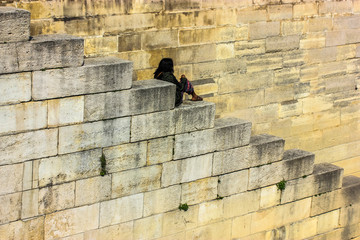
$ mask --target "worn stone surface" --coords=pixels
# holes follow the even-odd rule
[[[150,140],[148,141],[147,150],[147,156],[146,161],[147,159],[147,165],[149,165],[161,163],[166,162],[172,160],[173,155],[174,137],[170,136],[171,137],[167,137]]]
[[[83,39],[81,38],[68,35],[43,35],[34,37],[31,41],[14,43],[0,44],[0,54],[5,57],[0,62],[0,73],[10,73],[15,72],[39,70],[53,68],[61,68],[66,67],[81,66],[84,60]]]
[[[22,196],[21,192],[17,192],[19,193],[14,193],[0,196],[0,199],[3,204],[1,204],[0,209],[0,223],[2,224],[7,223],[13,221],[19,220],[21,216]]]
[[[34,99],[47,99],[60,97],[103,92],[128,89],[132,86],[132,62],[127,61],[112,57],[108,57],[104,58],[86,59],[84,66],[73,68],[66,68],[40,71],[36,71],[33,73],[32,94]]]
[[[7,239],[43,239],[44,237],[44,230],[43,226],[44,218],[43,216],[35,218],[34,218],[24,221],[21,220],[19,221],[12,222],[8,224],[4,224],[0,226],[0,239],[4,240]]]
[[[133,233],[133,222],[126,222],[128,223],[124,223],[98,229],[89,231],[84,233],[83,239],[86,240],[99,240],[103,239],[114,240],[123,240],[132,239]]]
[[[218,192],[217,188],[218,184],[218,178],[214,177],[210,178],[207,178],[188,183],[185,183],[181,185],[181,202],[184,203],[191,204],[195,204],[203,202],[214,199],[217,197],[217,192]]]
[[[75,206],[75,182],[68,183],[42,188],[39,190],[38,197],[38,202],[39,214],[48,214],[57,211],[66,209],[71,208]]]
[[[157,214],[159,215],[156,215],[144,218],[134,221],[134,239],[152,239],[163,236],[162,235],[163,215],[161,214]]]
[[[84,120],[84,99],[83,95],[78,97],[74,97],[57,99],[48,101],[48,126],[52,127],[53,126],[65,125],[83,122]]]
[[[193,228],[197,226],[198,218],[199,207],[198,205],[194,205],[194,206],[189,207],[188,211],[179,211],[178,209],[173,211],[167,212],[163,214],[163,234],[166,236],[176,233],[181,232],[185,230]],[[173,239],[170,236],[169,239]]]
[[[223,201],[219,201],[216,200],[212,201],[204,202],[200,204],[199,203],[198,223],[199,226],[204,225],[215,222],[217,222],[223,218],[224,216],[224,205]]]
[[[8,8],[0,7],[0,30],[1,28],[0,37],[0,43],[13,42],[24,41],[28,41],[30,37],[30,12],[25,10],[7,7]]]
[[[227,197],[224,198],[224,218],[234,217],[244,215],[250,212],[253,212],[258,210],[260,206],[260,192],[259,190],[255,190],[237,194]]]
[[[39,213],[38,205],[39,191],[38,189],[32,189],[34,190],[30,190],[22,192],[22,199],[21,204],[22,202],[21,213],[21,217],[22,219],[26,219],[32,217],[37,216]]]
[[[26,72],[24,73],[8,74],[0,75],[0,105],[2,105],[19,102],[28,101],[31,99],[31,74],[30,72]]]
[[[10,165],[0,166],[0,195],[17,192],[21,191],[23,186],[23,174],[24,164],[12,164],[14,165]],[[7,180],[11,179],[11,181]]]
[[[42,130],[0,137],[0,149],[2,149],[2,153],[0,159],[0,165],[14,163],[22,162],[26,160],[45,157],[49,156],[53,156],[57,154],[57,137],[58,133],[57,129],[51,129],[47,130]]]
[[[99,176],[91,178],[84,179],[76,181],[75,192],[75,205],[77,206],[99,202],[110,199],[111,195],[111,176],[107,175],[103,176]]]
[[[223,197],[235,194],[246,191],[247,190],[248,180],[248,170],[242,170],[244,171],[240,171],[232,173],[219,176],[218,193],[219,196]]]
[[[68,126],[59,128],[59,153],[67,153],[85,150],[100,147],[107,147],[117,145],[123,143],[128,142],[130,137],[130,120],[129,116],[124,118],[119,118],[112,120],[102,121],[77,125]]]

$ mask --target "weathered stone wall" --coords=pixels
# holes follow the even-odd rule
[[[217,104],[217,116],[234,116],[253,121],[253,133],[270,133],[283,137],[286,141],[286,148],[300,148],[315,152],[317,156],[316,163],[327,162],[343,167],[346,175],[353,174],[360,175],[360,127],[359,72],[360,0],[329,1],[316,0],[186,0],[182,1],[172,0],[88,0],[18,1],[2,1],[2,4],[31,10],[31,35],[54,33],[67,33],[85,38],[85,56],[114,55],[133,61],[136,79],[150,79],[161,57],[172,57],[176,64],[176,75],[184,73],[196,84],[196,90],[208,100]]]
[[[29,13],[15,8],[0,8],[0,31],[0,203],[0,239],[68,240],[113,239],[200,239],[207,240],[230,239],[349,239],[360,237],[360,178],[352,176],[343,177],[343,168],[327,163],[314,164],[315,154],[298,149],[284,150],[285,141],[281,138],[265,134],[251,136],[251,122],[235,118],[215,118],[215,104],[207,102],[186,102],[174,109],[175,85],[155,80],[133,81],[133,62],[112,57],[84,59],[83,39],[68,35],[29,36]],[[187,204],[188,209],[179,210],[180,204]],[[11,28],[9,23],[20,27]]]

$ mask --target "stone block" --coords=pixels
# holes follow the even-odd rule
[[[22,194],[22,204],[21,219],[24,219],[36,216],[39,214],[38,204],[39,194],[39,189],[34,189],[32,190],[24,191]]]
[[[309,19],[309,31],[312,32],[321,32],[328,31],[332,30],[332,22],[333,22],[331,17],[316,17],[318,18],[313,18]]]
[[[252,212],[259,210],[260,204],[260,190],[256,190],[254,191],[250,191],[230,196],[223,199],[224,205],[224,218],[228,218],[240,216]]]
[[[24,163],[23,169],[22,186],[22,190],[28,190],[33,188],[32,184],[33,182],[33,161],[28,161]],[[17,184],[17,177],[14,176],[13,178],[8,178],[10,179],[14,179],[14,180],[13,184]],[[9,184],[11,188],[11,184],[7,183],[8,184]],[[20,170],[19,175],[21,172]],[[6,177],[6,174],[2,174],[5,175]],[[1,178],[0,181],[1,183]],[[1,172],[0,174],[1,176]],[[4,180],[3,182],[5,182]]]
[[[141,50],[141,36],[140,34],[132,33],[130,34],[125,34],[119,35],[118,40],[118,52],[122,52],[133,51]]]
[[[172,160],[174,144],[174,137],[170,136],[171,137],[167,137],[150,140],[148,141],[147,150],[146,165],[150,165],[167,162]]]
[[[6,133],[23,131],[28,130],[33,130],[47,127],[47,102],[41,101],[43,102],[32,102],[6,106],[0,106],[0,118],[2,119],[2,123],[0,127],[0,134]]]
[[[23,186],[23,180],[24,164],[12,164],[14,165],[10,165],[0,166],[0,181],[1,185],[0,190],[0,195],[2,195],[21,191]]]
[[[2,203],[0,207],[0,224],[2,224],[14,221],[19,220],[21,216],[22,196],[22,192],[17,192],[19,193],[14,193],[0,196],[0,199]]]
[[[226,220],[228,221],[223,221],[211,224],[193,229],[186,232],[186,240],[197,239],[201,240],[218,239],[230,239],[231,235],[231,220]]]
[[[298,201],[262,210],[256,212],[252,215],[252,219],[251,232],[255,233],[276,228],[294,222],[299,221],[303,219],[308,218],[310,215],[311,198],[307,198],[300,201]]]
[[[28,41],[30,37],[30,12],[25,10],[9,7],[0,7],[0,27],[1,31],[0,36],[0,43],[15,42],[24,41]]]
[[[251,231],[250,229],[251,227],[251,214],[249,214],[242,216],[234,218],[233,217],[232,226],[232,236],[231,234],[232,239],[237,238],[241,238],[250,235]]]
[[[57,143],[58,129],[50,129],[48,130],[42,130],[0,137],[0,149],[2,149],[2,154],[0,158],[0,165],[22,162],[31,159],[53,156],[57,154]]]
[[[260,54],[265,53],[265,40],[254,40],[252,41],[241,41],[235,42],[235,52],[236,56],[243,56]]]
[[[160,214],[148,217],[137,220],[134,221],[134,239],[154,239],[162,236],[163,215],[161,214]]]
[[[138,194],[106,201],[100,203],[100,227],[102,227],[130,221],[135,219],[142,218],[143,214],[144,195],[142,194]]]
[[[305,54],[305,61],[310,64],[313,64],[327,62],[335,61],[337,58],[337,51],[336,47],[326,47],[328,48],[312,49],[308,50]]]
[[[230,59],[235,57],[235,44],[233,43],[223,43],[221,44],[217,44],[216,47],[216,59],[219,60]]]
[[[0,53],[4,56],[3,60],[0,60],[0,73],[10,73],[15,72],[39,70],[51,68],[61,68],[66,67],[81,66],[84,60],[83,39],[67,35],[42,35],[34,37],[31,41],[26,42],[10,43],[0,45]],[[15,56],[22,56],[18,58]],[[6,63],[4,62],[6,58]]]
[[[280,34],[280,22],[275,21],[273,22],[261,22],[251,23],[249,26],[249,34],[250,40],[259,39],[263,39],[272,36],[276,36]]]
[[[144,217],[159,213],[161,213],[173,210],[178,208],[180,203],[181,192],[181,188],[178,184],[177,186],[173,186],[149,192],[144,193]],[[139,206],[136,207],[140,208]]]
[[[15,239],[44,239],[44,230],[43,226],[44,218],[43,216],[41,217],[35,218],[24,221],[20,220],[21,221],[12,222],[8,224],[1,225],[0,228],[0,239],[2,240]]]
[[[304,34],[307,30],[307,22],[303,21],[283,21],[281,25],[282,34],[286,36],[293,35],[300,35]]]
[[[293,6],[290,4],[284,4],[282,5],[268,5],[267,7],[267,11],[269,15],[270,20],[278,20],[291,19],[293,15]]]
[[[216,45],[214,44],[203,44],[201,45],[193,46],[179,47],[176,52],[177,54],[177,60],[173,59],[178,63],[176,64],[187,64],[204,62],[209,61],[214,61],[216,58]]]
[[[111,195],[112,198],[116,198],[137,193],[151,191],[160,188],[161,166],[158,165],[142,168],[116,173],[112,174]]]
[[[340,210],[338,209],[318,216],[317,219],[318,219],[317,228],[317,232],[318,234],[327,232],[337,228],[339,224]]]
[[[45,234],[45,239],[54,239],[68,236],[98,228],[99,222],[99,204],[92,204],[94,205],[85,206],[71,209],[54,213],[46,216],[44,224]]]
[[[242,10],[238,10],[237,21],[238,24],[246,24],[256,22],[266,21],[267,19],[267,13],[265,9],[263,10],[252,10],[247,8],[247,9]]]
[[[214,133],[215,143],[215,149],[219,151],[242,146],[248,145],[250,141],[251,129],[251,122],[244,120],[236,118],[222,118],[215,121]]]
[[[217,196],[218,191],[217,190],[218,182],[218,178],[216,177],[211,177],[213,178],[208,178],[202,179],[188,183],[185,183],[181,185],[181,201],[182,203],[186,203],[189,205],[197,204],[203,202],[215,199]]]
[[[289,117],[298,116],[302,114],[302,102],[295,100],[294,101],[290,101],[282,102],[280,106],[279,107],[279,117],[281,118],[285,118]]]
[[[212,128],[207,130],[203,130],[175,135],[174,155],[174,159],[179,159],[199,155],[208,153],[213,152],[215,148],[214,143],[214,132]]]
[[[8,74],[0,75],[0,105],[10,104],[15,103],[26,101],[30,101],[31,99],[31,74],[30,72],[26,72],[24,73]]]
[[[281,197],[281,203],[291,202],[300,199],[332,191],[337,189],[341,187],[343,174],[343,169],[331,164],[324,163],[320,164],[314,165],[314,169],[313,174],[309,176],[305,175],[301,178],[293,180],[287,182],[285,188],[282,192]]]
[[[100,162],[101,152],[100,148],[95,150],[85,151],[84,152],[62,155],[59,156],[41,159],[39,164],[38,171],[39,186],[45,186],[49,184],[56,184],[69,181],[96,176],[100,174]]]
[[[89,38],[85,38],[84,43],[84,52],[85,56],[92,56],[109,54],[118,52],[118,37],[116,36],[111,36],[107,37],[101,37]]]
[[[114,57],[87,59],[83,67],[55,69],[42,71],[35,71],[33,74],[32,93],[32,97],[37,100],[85,94],[97,93],[127,89],[131,88],[132,82],[132,63],[128,61],[119,59]],[[74,81],[75,78],[78,81]]]
[[[199,204],[198,223],[199,226],[204,225],[222,220],[222,219],[224,215],[224,202],[222,201],[215,200],[213,201],[206,202]]]
[[[292,36],[272,37],[266,38],[266,43],[265,48],[266,46],[266,52],[288,51],[291,50],[298,49],[300,45],[300,36],[298,35],[290,35]]]
[[[308,17],[313,16],[318,14],[318,7],[316,3],[306,3],[302,4],[295,4],[293,8],[293,17],[296,18]]]
[[[208,154],[190,158],[188,158],[183,160],[167,162],[163,164],[163,169],[161,181],[163,187],[175,184],[184,182],[188,182],[203,178],[210,177],[211,175],[212,164],[213,154]]]
[[[174,30],[170,29],[171,30],[151,31],[146,31],[141,34],[141,48],[144,50],[149,50],[165,48],[177,47],[178,45],[178,30]]]
[[[357,15],[354,15],[350,16],[343,16],[335,17],[333,22],[334,26],[334,30],[354,29],[356,29],[360,28],[359,20],[359,16]]]
[[[270,54],[271,53],[264,55],[255,55],[246,57],[246,59],[247,69],[248,73],[257,74],[263,74],[265,68],[268,72],[270,70],[279,69],[283,67],[284,67],[283,62],[283,57],[278,53],[274,53]],[[255,83],[256,82],[252,79],[253,83]]]
[[[75,207],[75,182],[68,183],[41,188],[38,193],[38,198],[35,204],[38,208],[39,214],[47,214],[52,213],[56,211],[63,210],[69,208]]]
[[[280,204],[281,194],[282,196],[282,191],[279,190],[276,185],[272,185],[274,186],[264,187],[266,188],[261,188],[260,204],[260,208],[266,208],[275,206]]]
[[[347,206],[342,208],[341,209],[339,224],[342,228],[343,227],[350,225],[359,224],[360,220],[360,205],[359,203],[355,203],[357,204]]]
[[[82,240],[99,240],[103,239],[112,240],[125,240],[132,239],[133,235],[133,223],[132,221],[130,222],[124,223],[98,229],[85,232],[83,238],[80,239]]]
[[[107,147],[121,144],[122,143],[129,142],[130,136],[130,117],[123,118],[119,118],[112,120],[102,121],[62,127],[59,128],[59,153],[67,153],[85,150],[100,147]]]
[[[152,113],[141,115],[133,116],[131,122],[131,142],[154,138],[162,137],[174,134],[175,130],[175,126],[174,113],[173,111],[163,111],[161,112]]]
[[[99,202],[106,200],[109,200],[111,196],[111,180],[112,180],[110,175],[106,175],[104,176],[100,176],[76,181],[75,192],[75,206],[77,206]]]
[[[292,149],[294,150],[289,150],[284,153],[283,161],[272,163],[269,165],[264,165],[259,167],[251,168],[249,171],[249,184],[248,189],[254,189],[275,184],[283,180],[289,180],[301,177],[305,175],[310,175],[313,171],[314,155],[311,153],[300,150]]]
[[[147,149],[146,142],[139,142],[133,143],[125,144],[107,148],[104,148],[104,154],[107,162],[106,169],[109,173],[112,173],[145,166],[146,164],[146,153]]]
[[[331,46],[344,45],[346,44],[347,40],[346,32],[344,31],[334,31],[330,32],[326,32],[326,45],[327,47]]]
[[[175,134],[177,134],[189,132],[206,129],[214,127],[215,117],[215,104],[206,102],[198,102],[186,101],[175,109],[175,119],[176,123],[175,128]]]
[[[304,114],[316,112],[319,112],[331,109],[333,107],[333,103],[329,101],[330,100],[325,97],[320,96],[316,96],[314,97],[310,97],[302,100],[303,104],[303,112]]]
[[[48,126],[55,126],[79,123],[84,121],[84,96],[77,96],[79,97],[74,97],[57,99],[48,101]]]
[[[188,210],[186,211],[179,211],[178,209],[173,211],[167,212],[163,214],[163,235],[166,236],[176,233],[195,228],[197,226],[198,220],[199,205],[193,205],[195,206],[190,206]],[[172,239],[171,237],[169,240]]]
[[[243,192],[247,190],[248,180],[248,170],[242,170],[244,171],[240,171],[232,173],[219,176],[218,193],[219,196],[223,197]]]
[[[218,26],[231,25],[233,26],[237,24],[237,13],[236,9],[232,8],[226,8],[224,9],[216,9],[215,12],[215,24]]]
[[[353,8],[352,3],[351,1],[342,1],[340,2],[321,2],[319,5],[319,14],[326,14],[333,13],[338,14],[351,13]]]

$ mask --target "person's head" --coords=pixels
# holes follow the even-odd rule
[[[173,73],[174,72],[173,65],[173,60],[170,58],[163,58],[160,62],[157,69],[156,70],[154,74],[155,78],[159,73],[164,72],[169,72]]]

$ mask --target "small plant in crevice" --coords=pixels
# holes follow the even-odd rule
[[[305,178],[309,175],[305,175],[303,176],[301,177],[304,178]]]
[[[221,196],[217,194],[217,198],[215,199],[220,200],[224,198],[224,197]]]
[[[104,154],[102,153],[101,157],[100,158],[101,166],[100,175],[103,176],[107,174],[106,167],[106,159]]]
[[[186,203],[182,204],[179,205],[179,210],[187,211],[189,208],[188,204]]]
[[[278,190],[283,191],[285,189],[286,185],[286,182],[283,178],[283,180],[276,184],[276,185],[278,189]]]

